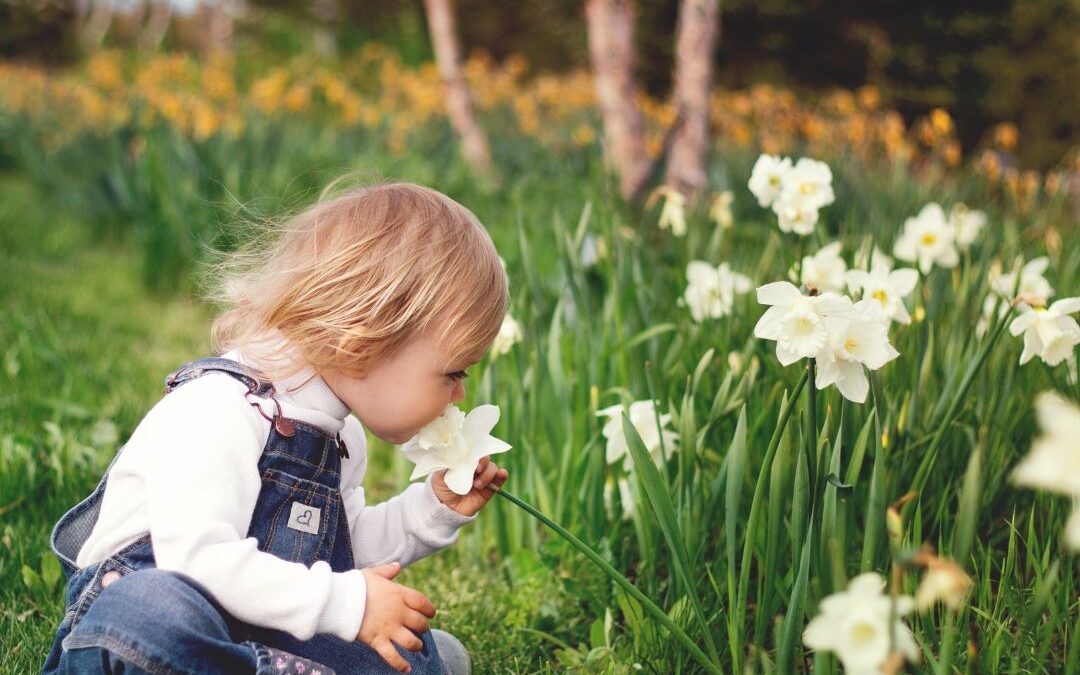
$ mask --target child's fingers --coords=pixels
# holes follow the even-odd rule
[[[370,646],[392,667],[396,670],[406,673],[410,672],[411,668],[408,663],[400,653],[396,649],[391,641],[387,639],[383,639]]]
[[[406,605],[411,608],[418,611],[429,618],[434,618],[436,611],[434,604],[423,594],[413,589],[406,588],[406,592],[404,597]]]
[[[406,609],[402,622],[406,627],[417,633],[423,633],[429,630],[430,626],[427,617],[419,611],[411,609]]]
[[[396,562],[393,562],[375,566],[368,568],[373,572],[387,579],[394,579],[401,569],[400,564]]]
[[[481,491],[485,499],[490,499],[499,488],[504,484],[508,477],[508,471],[505,469],[499,469],[493,479]]]
[[[490,462],[490,456],[482,456],[479,461],[476,469],[474,473],[478,476],[486,469]]]
[[[393,639],[397,644],[406,649],[414,652],[419,651],[423,648],[423,642],[417,635],[407,628],[402,627],[397,630]]]
[[[496,475],[499,469],[498,465],[490,461],[482,473],[478,474],[473,483],[475,488],[482,488],[488,485]]]

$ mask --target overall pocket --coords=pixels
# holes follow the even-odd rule
[[[259,541],[259,549],[290,561],[310,565],[319,560],[327,560],[335,537],[338,503],[333,489],[326,485],[300,478],[268,467],[262,474],[262,488],[253,513],[249,534]]]

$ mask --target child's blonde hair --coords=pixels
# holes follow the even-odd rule
[[[390,182],[353,189],[312,206],[287,222],[272,245],[254,253],[239,254],[227,262],[219,298],[232,306],[213,322],[213,338],[216,351],[255,346],[276,328],[287,341],[290,354],[263,354],[266,374],[275,379],[296,374],[309,365],[318,369],[328,366],[362,373],[428,329],[438,328],[437,340],[448,339],[450,363],[479,361],[498,333],[509,302],[506,275],[490,236],[471,211],[441,193],[417,184]]]

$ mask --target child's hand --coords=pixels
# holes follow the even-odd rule
[[[497,490],[508,479],[508,473],[506,469],[500,469],[496,463],[491,461],[489,456],[485,456],[480,459],[476,470],[472,488],[469,493],[462,495],[455,494],[446,484],[444,478],[445,470],[435,473],[432,478],[432,487],[437,498],[448,507],[465,516],[471,516],[478,512],[491,498]]]
[[[436,611],[433,603],[420,592],[392,581],[401,568],[397,562],[362,569],[367,585],[366,608],[357,639],[369,645],[392,667],[401,672],[408,672],[412,669],[394,646],[393,642],[411,651],[420,651],[423,647],[423,643],[416,633],[423,633],[429,629],[428,619],[434,617]]]

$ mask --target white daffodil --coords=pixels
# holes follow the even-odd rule
[[[1019,362],[1022,366],[1037,355],[1049,366],[1056,366],[1069,357],[1080,342],[1080,325],[1070,315],[1080,311],[1080,296],[1058,300],[1048,307],[1035,307],[1025,306],[1018,317],[1010,324],[1009,329],[1014,337],[1024,333],[1024,348]]]
[[[762,154],[754,164],[748,186],[750,190],[758,200],[760,207],[769,207],[777,200],[784,185],[785,176],[792,168],[792,161],[788,158],[782,158],[766,154]]]
[[[724,229],[730,228],[734,222],[734,218],[731,210],[731,206],[734,200],[734,193],[728,189],[715,195],[710,203],[709,214],[710,218],[719,226]]]
[[[507,451],[512,447],[503,441],[490,435],[491,430],[499,420],[500,412],[498,406],[487,404],[478,406],[466,414],[451,403],[441,415],[422,429],[401,447],[402,453],[416,465],[410,477],[413,480],[443,469],[447,469],[444,479],[448,487],[458,495],[468,494],[472,488],[476,467],[482,457]]]
[[[756,324],[754,330],[755,336],[762,339],[775,340],[777,357],[781,364],[787,366],[801,358],[814,357],[824,349],[829,341],[825,319],[831,316],[855,318],[856,313],[849,299],[833,293],[826,293],[819,296],[805,296],[792,283],[780,281],[767,284],[757,289],[757,302],[770,306]]]
[[[654,402],[650,400],[640,400],[630,404],[628,414],[631,422],[657,466],[662,466],[664,457],[660,446],[663,441],[663,451],[669,454],[675,450],[678,437],[676,433],[666,427],[670,423],[671,414],[660,414],[658,424]],[[628,449],[628,443],[623,433],[622,419],[623,405],[614,405],[598,411],[597,416],[608,417],[601,434],[607,439],[606,452],[606,462],[612,465],[622,459],[627,470],[632,470],[633,462]]]
[[[903,233],[894,245],[894,254],[897,258],[910,262],[918,261],[918,266],[923,274],[928,274],[934,265],[946,268],[954,267],[959,259],[955,244],[953,229],[947,221],[944,211],[937,203],[928,203],[915,217],[906,219]]]
[[[817,288],[820,292],[842,292],[844,285],[845,274],[847,270],[847,264],[840,255],[841,247],[841,242],[834,242],[820,249],[814,256],[806,256],[802,259],[801,272],[801,281],[804,286]]]
[[[1046,256],[1040,256],[1026,263],[1019,271],[1019,284],[1017,280],[1017,269],[1002,274],[999,269],[991,269],[989,276],[990,285],[992,290],[1005,299],[1012,299],[1016,295],[1038,296],[1047,300],[1056,293],[1044,276],[1050,261]]]
[[[1074,549],[1080,549],[1080,408],[1051,392],[1044,392],[1036,398],[1035,407],[1042,435],[1035,440],[1028,455],[1017,466],[1012,475],[1012,482],[1027,487],[1062,494],[1073,499],[1074,509],[1066,525],[1065,539],[1068,546]]]
[[[521,341],[523,336],[521,328],[518,322],[508,313],[504,317],[501,327],[492,344],[491,349],[494,356],[507,354],[514,345]]]
[[[807,236],[813,233],[815,227],[819,217],[819,209],[806,199],[796,197],[792,199],[778,199],[772,205],[773,209],[777,216],[779,228],[786,233],[793,232],[801,236]]]
[[[687,227],[685,214],[686,198],[681,192],[669,186],[661,186],[654,191],[649,201],[654,202],[656,198],[663,198],[663,204],[657,225],[662,229],[671,229],[673,235],[680,238],[687,233]]]
[[[752,287],[750,280],[744,275],[732,272],[727,263],[722,263],[717,269],[702,261],[691,261],[687,267],[688,286],[684,294],[684,299],[695,321],[700,322],[709,318],[718,318],[731,314],[735,294],[747,293]]]
[[[856,403],[865,402],[869,386],[864,367],[875,371],[900,355],[889,342],[887,330],[889,323],[880,305],[873,300],[864,299],[852,306],[857,315],[851,318],[829,317],[825,319],[828,335],[828,346],[818,353],[815,384],[819,390],[833,383],[845,398]]]
[[[983,211],[972,209],[961,203],[956,203],[949,213],[949,223],[953,228],[956,245],[961,250],[967,250],[975,241],[987,222],[987,216]]]
[[[589,268],[595,265],[599,261],[606,257],[606,245],[605,240],[588,232],[583,239],[581,246],[580,255],[581,264],[585,268]]]
[[[835,593],[825,598],[820,605],[821,613],[808,623],[803,635],[804,644],[813,649],[831,651],[837,655],[848,675],[880,675],[880,669],[890,655],[890,645],[909,660],[916,661],[919,656],[919,651],[909,628],[899,619],[913,610],[914,602],[910,596],[900,596],[894,599],[882,593],[885,583],[878,574],[871,572],[856,577],[850,581],[846,591]]]
[[[906,268],[891,270],[886,266],[880,265],[871,268],[869,272],[860,269],[850,270],[845,274],[845,279],[851,292],[858,294],[863,299],[872,300],[879,303],[886,317],[901,324],[910,324],[911,319],[903,300],[913,291],[918,280],[918,274],[914,269]]]
[[[779,200],[786,203],[801,201],[809,207],[819,209],[834,202],[835,198],[832,186],[832,174],[828,164],[809,158],[800,158],[791,170],[787,171],[783,176],[781,193]]]

